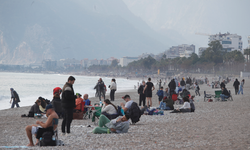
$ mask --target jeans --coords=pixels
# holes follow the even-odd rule
[[[143,106],[145,106],[145,102],[146,98],[145,94],[140,94],[139,99],[139,105],[140,107],[143,102]]]
[[[220,94],[220,96],[223,102],[224,101],[226,100],[224,99],[230,97],[223,94]]]
[[[61,129],[64,134],[65,132],[65,127],[67,127],[67,133],[70,133],[70,129],[71,123],[73,119],[73,108],[69,108],[71,109],[66,109],[62,110],[65,111],[62,113],[64,113]]]
[[[167,106],[166,107],[166,103],[162,101],[161,100],[159,108],[162,110],[171,110],[171,108]]]
[[[110,97],[111,101],[114,101],[114,97],[115,99],[114,95],[116,90],[111,90],[110,93]]]
[[[16,104],[16,107],[20,107],[18,103],[19,102],[17,102],[13,99],[12,105],[11,108],[14,108]]]
[[[196,96],[199,95],[200,97],[200,93],[199,90],[195,90]]]
[[[104,125],[106,124],[110,122],[110,121],[106,116],[102,115],[101,115],[99,119],[98,126],[99,127],[97,127],[92,131],[94,134],[98,134],[107,133],[108,132],[108,128]]]
[[[240,91],[243,96],[243,87],[241,85],[240,88],[238,92],[239,95],[240,93]]]

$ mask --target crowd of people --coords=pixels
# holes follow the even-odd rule
[[[64,85],[63,88],[57,87],[53,89],[53,97],[52,102],[40,97],[36,100],[34,105],[30,109],[28,117],[34,117],[34,114],[41,114],[47,117],[47,121],[44,123],[38,120],[35,125],[30,125],[26,127],[26,131],[29,142],[28,146],[38,145],[40,139],[45,132],[51,132],[53,134],[58,125],[58,119],[62,118],[61,131],[63,135],[71,133],[71,125],[74,113],[83,112],[87,112],[91,103],[88,97],[88,94],[84,94],[83,99],[80,93],[75,94],[73,86],[76,79],[72,76],[70,76]],[[114,133],[124,133],[128,132],[129,126],[129,118],[133,124],[139,121],[141,115],[152,107],[152,93],[155,89],[154,85],[149,77],[147,82],[143,81],[142,82],[138,89],[139,99],[139,106],[131,99],[129,95],[122,97],[126,103],[120,103],[120,106],[117,106],[111,102],[115,100],[115,92],[117,88],[116,80],[112,79],[110,87],[110,100],[105,98],[105,85],[101,77],[95,87],[97,89],[99,100],[104,98],[102,107],[100,104],[101,109],[101,113],[97,127],[93,129],[92,133],[96,134],[107,133],[105,134]],[[171,110],[171,113],[180,113],[195,112],[194,100],[195,96],[191,96],[189,91],[192,85],[195,91],[196,96],[200,96],[200,88],[197,81],[194,79],[182,77],[179,81],[177,78],[173,78],[169,83],[167,89],[160,85],[159,89],[156,93],[158,97],[159,105],[158,110]],[[240,83],[236,78],[233,84],[235,90],[235,94],[243,94],[244,78]],[[230,96],[230,92],[226,88],[225,80],[223,80],[220,85],[222,91],[220,96],[223,101]],[[11,101],[13,98],[12,106],[17,105],[15,106],[19,107],[18,103],[20,100],[16,91],[11,87]],[[32,138],[33,133],[36,137],[37,141],[34,145]],[[179,101],[180,106],[179,108],[175,108],[175,101]],[[205,83],[209,84],[207,77]]]

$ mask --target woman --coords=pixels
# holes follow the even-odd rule
[[[182,113],[187,112],[191,112],[191,106],[189,102],[189,99],[186,97],[183,98],[184,103],[183,106],[178,109],[176,109],[170,113],[175,113],[184,112]]]
[[[140,107],[143,102],[143,106],[145,106],[145,102],[146,98],[144,93],[143,92],[143,91],[145,87],[145,81],[142,81],[142,85],[140,85],[138,89],[139,99],[139,105]]]
[[[116,81],[117,80],[113,79],[111,80],[111,84],[109,88],[110,88],[110,97],[111,101],[114,101],[115,97],[114,96],[115,92],[117,89]]]
[[[105,99],[104,102],[104,104],[102,108],[101,113],[107,117],[107,118],[112,119],[116,118],[118,115],[118,109],[115,105],[111,103],[109,99]]]
[[[41,104],[41,100],[39,99],[37,100],[36,100],[35,104],[32,106],[29,112],[28,117],[34,117],[34,114],[42,114],[43,113],[39,108],[39,107]]]
[[[53,106],[55,111],[59,117],[60,118],[64,117],[62,115],[62,109],[60,95],[62,93],[62,89],[59,87],[57,87],[53,89],[53,99],[51,103],[52,103],[52,107]]]
[[[243,94],[243,88],[245,80],[243,79],[240,84],[240,88],[238,94],[239,95],[241,91],[242,96]]]
[[[147,82],[145,87],[143,91],[143,93],[145,93],[147,101],[147,107],[153,106],[152,105],[152,92],[155,88],[153,83],[151,82],[151,78],[148,78],[148,82]],[[149,104],[150,102],[150,106]]]

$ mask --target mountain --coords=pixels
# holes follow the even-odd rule
[[[194,33],[216,34],[229,32],[233,34],[237,34],[242,36],[244,47],[248,46],[247,45],[247,36],[250,35],[249,20],[250,8],[249,10],[250,1],[248,0],[235,1],[221,0],[173,0],[123,0],[131,11],[137,16],[141,18],[152,28],[156,31],[164,35],[168,35],[168,37],[172,37],[172,40],[178,41],[178,44],[195,44],[197,49],[201,46],[207,46],[208,42],[208,36],[203,36],[197,35]]]
[[[41,62],[44,59],[48,59],[57,60],[67,58],[83,59],[84,58],[108,58],[112,56],[116,57],[131,56],[136,56],[146,52],[161,52],[174,43],[176,42],[167,37],[156,32],[147,25],[141,18],[137,17],[130,11],[122,0],[93,0],[89,1],[75,0],[27,0],[23,1],[17,0],[1,0],[0,11],[0,63],[15,64],[25,64]]]

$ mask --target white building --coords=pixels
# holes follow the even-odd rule
[[[236,50],[242,51],[242,37],[236,34],[232,34],[228,33],[223,34],[219,33],[220,34],[210,35],[209,39],[209,43],[213,41],[219,40],[223,47],[223,51],[224,50],[228,52],[230,52]]]
[[[206,47],[200,47],[198,53],[199,58],[202,54],[202,52],[206,50],[208,48]]]
[[[123,57],[121,58],[120,59],[120,63],[121,67],[127,66],[130,62],[136,61],[140,58],[136,57]]]
[[[173,46],[168,50],[165,53],[167,58],[185,57],[190,57],[192,53],[195,53],[195,45],[193,45],[181,44],[183,45]]]

